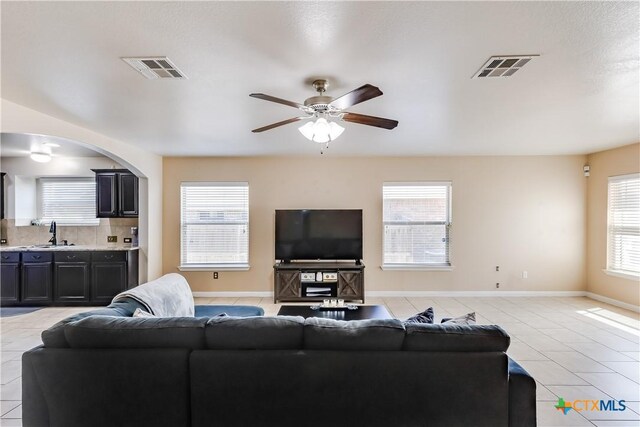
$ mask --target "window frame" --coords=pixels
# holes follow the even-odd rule
[[[250,269],[250,205],[249,182],[241,181],[185,181],[180,183],[179,191],[180,193],[180,222],[179,237],[180,241],[179,264],[178,269],[181,271],[246,271]],[[183,217],[183,187],[246,187],[247,194],[246,203],[246,212],[247,218],[246,223],[242,222],[242,224],[246,224],[246,232],[247,258],[247,262],[224,262],[202,263],[183,263],[183,257],[184,251],[189,249],[184,247],[183,232],[183,227],[185,224]],[[220,224],[230,224],[228,221]]]
[[[452,189],[453,183],[450,179],[445,181],[400,181],[384,182],[382,186],[382,257],[381,270],[407,270],[450,271],[454,268],[451,261],[451,239],[452,217]],[[445,263],[397,263],[385,262],[386,254],[385,250],[386,242],[386,226],[392,224],[398,224],[398,222],[393,222],[385,221],[384,214],[384,208],[385,200],[384,195],[385,187],[390,187],[393,186],[439,187],[445,186],[447,191],[446,221],[407,221],[407,225],[415,224],[426,225],[444,225],[446,232],[446,251],[447,259]]]
[[[95,178],[91,177],[86,177],[44,176],[35,178],[36,188],[36,210],[38,219],[37,222],[42,225],[48,225],[54,220],[58,226],[87,227],[96,227],[100,225],[100,219],[96,217],[96,197]],[[50,217],[45,216],[44,184],[53,182],[60,183],[81,182],[85,182],[93,190],[93,194],[90,199],[92,202],[91,213],[91,217],[84,218],[79,221],[69,221],[63,217],[62,218],[58,215],[54,215]]]
[[[613,236],[612,213],[612,200],[611,185],[616,182],[630,180],[640,180],[640,173],[634,173],[622,175],[612,176],[608,177],[607,188],[607,212],[606,235],[606,256],[604,273],[611,276],[638,281],[640,278],[640,269],[637,271],[629,270],[625,270],[617,268],[611,264],[612,259],[611,248],[611,241]],[[624,235],[629,233],[621,233],[618,234]]]

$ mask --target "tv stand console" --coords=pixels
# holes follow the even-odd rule
[[[325,299],[336,298],[348,301],[360,301],[364,304],[364,265],[360,262],[337,262],[333,263],[321,262],[288,262],[284,263],[275,263],[274,268],[274,302],[282,301],[315,302]]]

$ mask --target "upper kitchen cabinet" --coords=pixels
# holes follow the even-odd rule
[[[132,173],[125,169],[92,169],[96,175],[96,216],[99,218],[109,218],[138,217],[138,178]]]
[[[4,178],[6,174],[7,173],[1,172],[0,173],[0,219],[4,219],[5,218],[4,191],[4,186],[5,188],[4,182]]]

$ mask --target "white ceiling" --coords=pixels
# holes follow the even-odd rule
[[[399,120],[399,126],[391,131],[346,122],[344,134],[332,144],[327,155],[492,155],[583,154],[639,141],[639,2],[134,2],[25,2],[2,2],[2,97],[162,155],[318,155],[319,147],[303,138],[293,124],[255,135],[250,129],[299,115],[296,109],[248,97],[254,91],[299,102],[314,94],[309,81],[321,76],[330,79],[329,95],[338,96],[368,82],[381,88],[385,95],[353,107],[350,111]],[[129,56],[168,56],[190,79],[186,80],[146,80],[119,58]],[[541,54],[511,78],[470,79],[491,55]]]

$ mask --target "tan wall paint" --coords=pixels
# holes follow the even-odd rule
[[[219,280],[214,280],[210,272],[183,272],[194,291],[272,291],[274,252],[274,210],[289,208],[362,208],[364,212],[364,262],[366,266],[366,291],[428,291],[495,290],[495,282],[501,282],[500,290],[586,290],[586,180],[581,173],[586,156],[369,158],[335,158],[318,156],[313,158],[164,158],[163,268],[165,273],[177,271],[179,260],[179,188],[181,181],[248,181],[250,188],[250,272],[221,272]],[[383,181],[410,181],[453,180],[452,271],[384,271],[380,270],[382,237],[382,187]],[[522,270],[528,270],[528,279],[521,279]]]
[[[608,181],[608,177],[640,172],[640,144],[633,144],[627,146],[591,154],[587,157],[591,169],[588,181],[588,193],[587,200],[588,212],[587,289],[591,292],[633,305],[640,306],[640,283],[636,280],[610,276],[602,271],[606,268]]]

